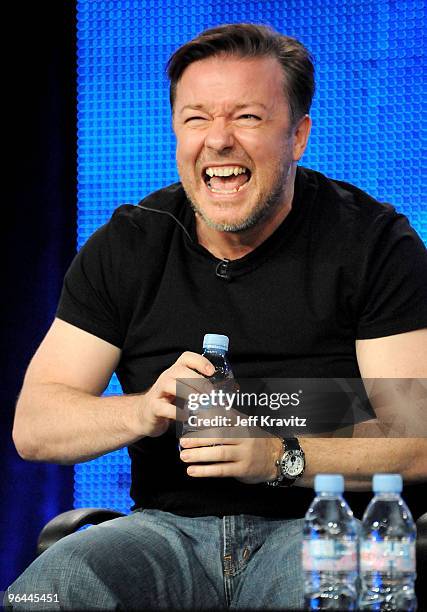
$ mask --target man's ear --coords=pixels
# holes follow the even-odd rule
[[[296,162],[300,160],[306,148],[308,141],[311,129],[312,122],[310,117],[306,114],[299,120],[294,129],[293,156],[293,161]]]

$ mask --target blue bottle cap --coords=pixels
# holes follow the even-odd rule
[[[401,493],[403,486],[402,476],[399,474],[374,474],[372,481],[372,485],[374,493]]]
[[[333,493],[342,494],[344,490],[344,479],[342,475],[338,474],[316,474],[314,481],[314,488],[316,493]]]
[[[203,349],[208,348],[214,348],[226,351],[228,351],[229,344],[229,340],[228,336],[217,334],[205,334],[203,342]]]

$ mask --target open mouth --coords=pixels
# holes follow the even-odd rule
[[[251,171],[246,167],[238,165],[237,166],[232,165],[228,166],[207,166],[203,172],[203,179],[208,188],[211,192],[226,195],[237,193],[239,191],[251,180]]]

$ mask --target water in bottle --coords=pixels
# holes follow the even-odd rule
[[[212,383],[217,383],[234,378],[231,366],[229,362],[227,353],[229,346],[229,339],[226,335],[212,334],[205,334],[203,342],[203,354],[215,367],[215,372],[209,379]]]
[[[365,512],[363,519],[360,538],[360,565],[361,587],[359,609],[363,610],[387,612],[401,610],[412,612],[416,610],[417,605],[414,586],[416,576],[415,561],[416,528],[410,511],[400,495],[402,488],[402,477],[398,474],[376,474],[373,478],[373,487],[374,495]]]
[[[224,393],[235,390],[235,384],[233,372],[228,357],[227,353],[229,345],[229,340],[228,336],[210,333],[204,336],[203,345],[203,355],[215,366],[215,372],[209,379],[213,386],[214,391],[221,389]],[[212,419],[216,412],[220,413],[224,411],[225,405],[221,406],[215,405],[204,405],[190,411],[190,416],[195,417],[208,417]],[[186,421],[183,425],[182,435],[204,429],[204,427],[198,427]]]
[[[305,606],[306,610],[356,610],[357,602],[357,590],[358,558],[357,554],[358,526],[350,508],[342,495],[344,490],[344,477],[338,474],[319,474],[315,476],[314,486],[316,495],[305,517],[303,537],[303,559]]]

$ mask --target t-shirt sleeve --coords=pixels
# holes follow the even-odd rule
[[[407,219],[393,210],[379,216],[370,228],[371,236],[365,243],[362,239],[362,271],[360,279],[360,304],[357,331],[357,339],[366,339],[397,334],[427,327],[427,250],[422,240],[410,226]]]
[[[120,246],[114,224],[110,221],[95,232],[78,252],[65,276],[56,316],[61,319],[84,330],[120,348],[123,344],[123,331],[121,327],[121,318],[119,310],[117,275],[120,264]]]

